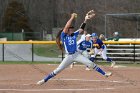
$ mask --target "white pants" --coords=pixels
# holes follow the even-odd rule
[[[107,51],[106,50],[106,45],[105,47],[101,53],[100,55],[100,53],[101,49],[99,49],[95,48],[94,51],[94,55],[92,55],[90,56],[95,58],[98,53],[105,61],[107,58],[107,54],[106,56]]]
[[[80,53],[85,57],[90,58],[90,56],[88,52],[87,51],[87,50],[82,51],[84,50],[78,50],[79,54]]]
[[[86,51],[88,50],[86,50],[82,52],[82,55],[88,58],[90,58],[90,56],[88,52]]]
[[[56,74],[57,74],[67,67],[71,64],[76,61],[77,62],[79,62],[89,67],[93,68],[97,65],[91,61],[87,58],[83,56],[83,55],[78,52],[74,53],[76,54],[68,55],[70,54],[66,55],[66,56],[58,67],[53,71],[55,75]]]

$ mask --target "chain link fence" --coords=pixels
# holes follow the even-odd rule
[[[0,38],[5,38],[9,41],[18,41],[31,40],[43,40],[43,33],[41,32],[21,32],[17,33],[13,32],[14,33],[8,32],[0,32]]]
[[[0,60],[3,61],[33,61],[56,62],[61,62],[64,56],[64,52],[63,54],[62,51],[59,50],[56,44],[0,44]],[[124,63],[139,62],[140,60],[140,45],[130,44],[112,44],[107,44],[107,55],[115,61],[118,62],[123,61]],[[97,56],[97,61],[99,62],[103,62],[102,58],[99,56]]]

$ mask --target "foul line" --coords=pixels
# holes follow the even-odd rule
[[[77,81],[90,82],[104,82],[117,83],[131,83],[129,82],[123,81],[111,80],[92,80],[80,79],[51,79],[54,80],[67,81]]]
[[[91,91],[104,90],[111,90],[115,88],[90,88],[92,89],[88,88],[90,89],[0,89],[0,91],[26,91],[30,92],[41,91]]]
[[[103,82],[116,83],[122,83],[129,84],[130,82],[123,81],[111,80],[93,80],[79,79],[52,79],[49,81],[76,81],[89,82]],[[21,84],[26,86],[27,85],[37,85],[35,84],[31,84],[27,83],[29,84]]]
[[[62,78],[58,79],[52,79],[49,81],[75,81],[88,82],[102,82],[115,83],[122,83],[129,84],[130,82],[123,81],[111,80],[96,80],[82,79],[71,79],[65,78],[67,79],[64,78],[60,79]],[[15,85],[20,85],[27,86],[32,85],[36,85],[36,83],[26,83],[22,84],[14,84]],[[12,85],[13,85],[13,84],[9,84]]]

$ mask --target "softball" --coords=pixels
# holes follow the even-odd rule
[[[74,12],[75,18],[77,18],[77,14],[75,13]]]

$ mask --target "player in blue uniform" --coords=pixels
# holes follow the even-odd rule
[[[89,34],[88,33],[85,37],[86,39],[82,41],[78,44],[78,50],[82,52],[85,51],[89,51],[89,49],[91,49],[92,44],[90,40],[91,35]]]
[[[88,33],[87,36],[86,34],[84,38],[86,39],[81,40],[81,38],[78,42],[77,40],[78,53],[79,52],[84,56],[88,58],[90,58],[90,57],[89,53],[91,48],[92,48],[92,44],[90,39],[91,37],[90,33],[89,35]],[[71,64],[70,68],[73,68],[75,62]],[[86,70],[91,70],[88,68],[86,68]],[[82,36],[82,38],[83,38],[83,37]]]
[[[80,33],[84,30],[86,23],[87,20],[90,19],[95,16],[93,9],[92,11],[89,11],[86,15],[84,22],[81,25],[79,30],[78,28],[78,30],[74,32],[74,31],[73,27],[70,27],[73,20],[74,20],[75,16],[74,12],[73,14],[72,14],[70,19],[69,20],[66,24],[63,30],[61,30],[58,34],[56,38],[56,41],[60,49],[63,49],[64,46],[65,51],[67,55],[63,60],[59,66],[52,72],[43,79],[37,82],[38,86],[39,85],[43,84],[56,75],[68,66],[74,62],[72,61],[80,62],[94,69],[98,72],[105,76],[110,76],[111,74],[111,72],[106,73],[93,62],[92,62],[87,58],[82,55],[78,52],[77,51],[77,46],[76,39],[79,33]],[[63,45],[63,48],[62,46],[60,42],[60,40],[62,41]]]
[[[92,39],[93,47],[95,47],[94,50],[94,55],[91,55],[91,56],[90,60],[94,62],[94,60],[97,54],[98,54],[105,60],[109,62],[111,62],[111,67],[114,67],[115,66],[115,62],[113,61],[108,57],[107,57],[106,53],[107,53],[106,49],[106,45],[103,44],[102,40],[98,39],[98,37],[96,33],[92,33]]]
[[[82,55],[83,55],[88,58],[90,58],[90,54],[89,54],[92,48],[92,41],[89,39],[91,39],[91,35],[89,34],[88,33],[85,37],[85,41],[84,39],[79,45],[78,43],[78,49],[80,53],[81,51]],[[90,70],[90,69],[87,65],[85,70]]]

